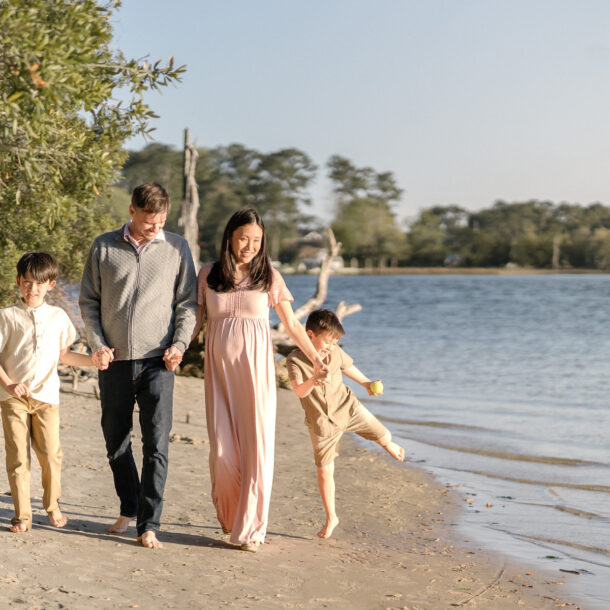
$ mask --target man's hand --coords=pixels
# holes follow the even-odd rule
[[[166,367],[169,371],[173,371],[180,364],[182,360],[182,353],[179,349],[174,346],[172,346],[165,350],[163,358]]]
[[[96,350],[92,355],[92,360],[94,365],[100,370],[106,370],[114,359],[114,349],[104,346]]]
[[[6,388],[8,392],[17,397],[27,396],[26,397],[32,396],[29,389],[24,383],[20,382],[16,383],[10,384]]]

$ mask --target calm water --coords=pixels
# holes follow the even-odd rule
[[[464,494],[466,513],[459,526],[463,533],[509,555],[556,572],[559,579],[573,582],[594,608],[610,607],[610,340],[610,276],[587,275],[525,276],[403,276],[330,277],[327,306],[334,308],[340,300],[361,304],[364,310],[346,318],[343,346],[369,378],[382,378],[385,387],[382,399],[370,399],[359,385],[353,388],[365,404],[384,420],[406,449],[409,458]],[[315,276],[286,276],[286,280],[298,306],[314,293]],[[579,571],[579,576],[561,576],[560,570]]]

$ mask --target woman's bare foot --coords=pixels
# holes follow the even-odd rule
[[[51,524],[56,527],[60,528],[65,526],[68,520],[61,512],[58,508],[57,510],[47,513]]]
[[[259,541],[254,540],[247,543],[240,545],[240,550],[248,552],[257,552],[261,546],[261,542]]]
[[[381,446],[394,458],[399,461],[405,461],[405,451],[402,447],[395,443],[396,442],[391,441],[386,445]]]
[[[330,538],[334,529],[339,523],[338,519],[335,515],[335,517],[327,519],[327,520],[324,526],[317,534],[318,537],[324,539]]]
[[[138,543],[139,543],[146,548],[154,549],[158,548],[162,548],[163,546],[158,540],[154,531],[145,531],[142,535],[137,538]]]
[[[17,522],[19,523],[12,524],[9,528],[10,531],[14,533],[23,533],[27,532],[29,528],[28,528],[26,524],[22,522]]]
[[[126,532],[130,524],[130,522],[136,519],[136,517],[129,517],[120,515],[117,519],[115,523],[107,528],[107,531],[111,533],[122,533]]]

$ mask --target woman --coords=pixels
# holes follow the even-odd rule
[[[293,299],[280,274],[272,266],[267,252],[264,225],[256,210],[249,208],[237,211],[230,219],[223,234],[219,261],[201,269],[198,279],[198,314],[194,336],[198,333],[205,313],[207,318],[204,374],[207,429],[210,441],[210,465],[213,500],[223,532],[230,535],[230,542],[240,546],[242,550],[255,551],[265,538],[273,473],[276,396],[275,371],[269,321],[269,307],[273,306],[290,337],[312,361],[316,370],[325,368],[302,326],[295,317],[291,305]]]

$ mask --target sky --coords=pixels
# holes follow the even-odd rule
[[[404,193],[394,209],[398,220],[414,219],[421,210],[432,206],[456,204],[472,211],[488,207],[498,200],[513,202],[534,199],[584,204],[610,201],[610,3],[605,0],[232,0],[125,0],[113,17],[115,44],[128,58],[173,59],[188,68],[182,82],[145,98],[160,118],[153,121],[155,141],[181,148],[186,127],[199,147],[213,147],[237,142],[267,153],[293,146],[307,153],[320,169],[312,189],[313,213],[323,220],[331,218],[335,208],[325,165],[331,155],[339,153],[357,166],[392,172]],[[147,142],[140,136],[127,143],[130,150],[142,149]]]

